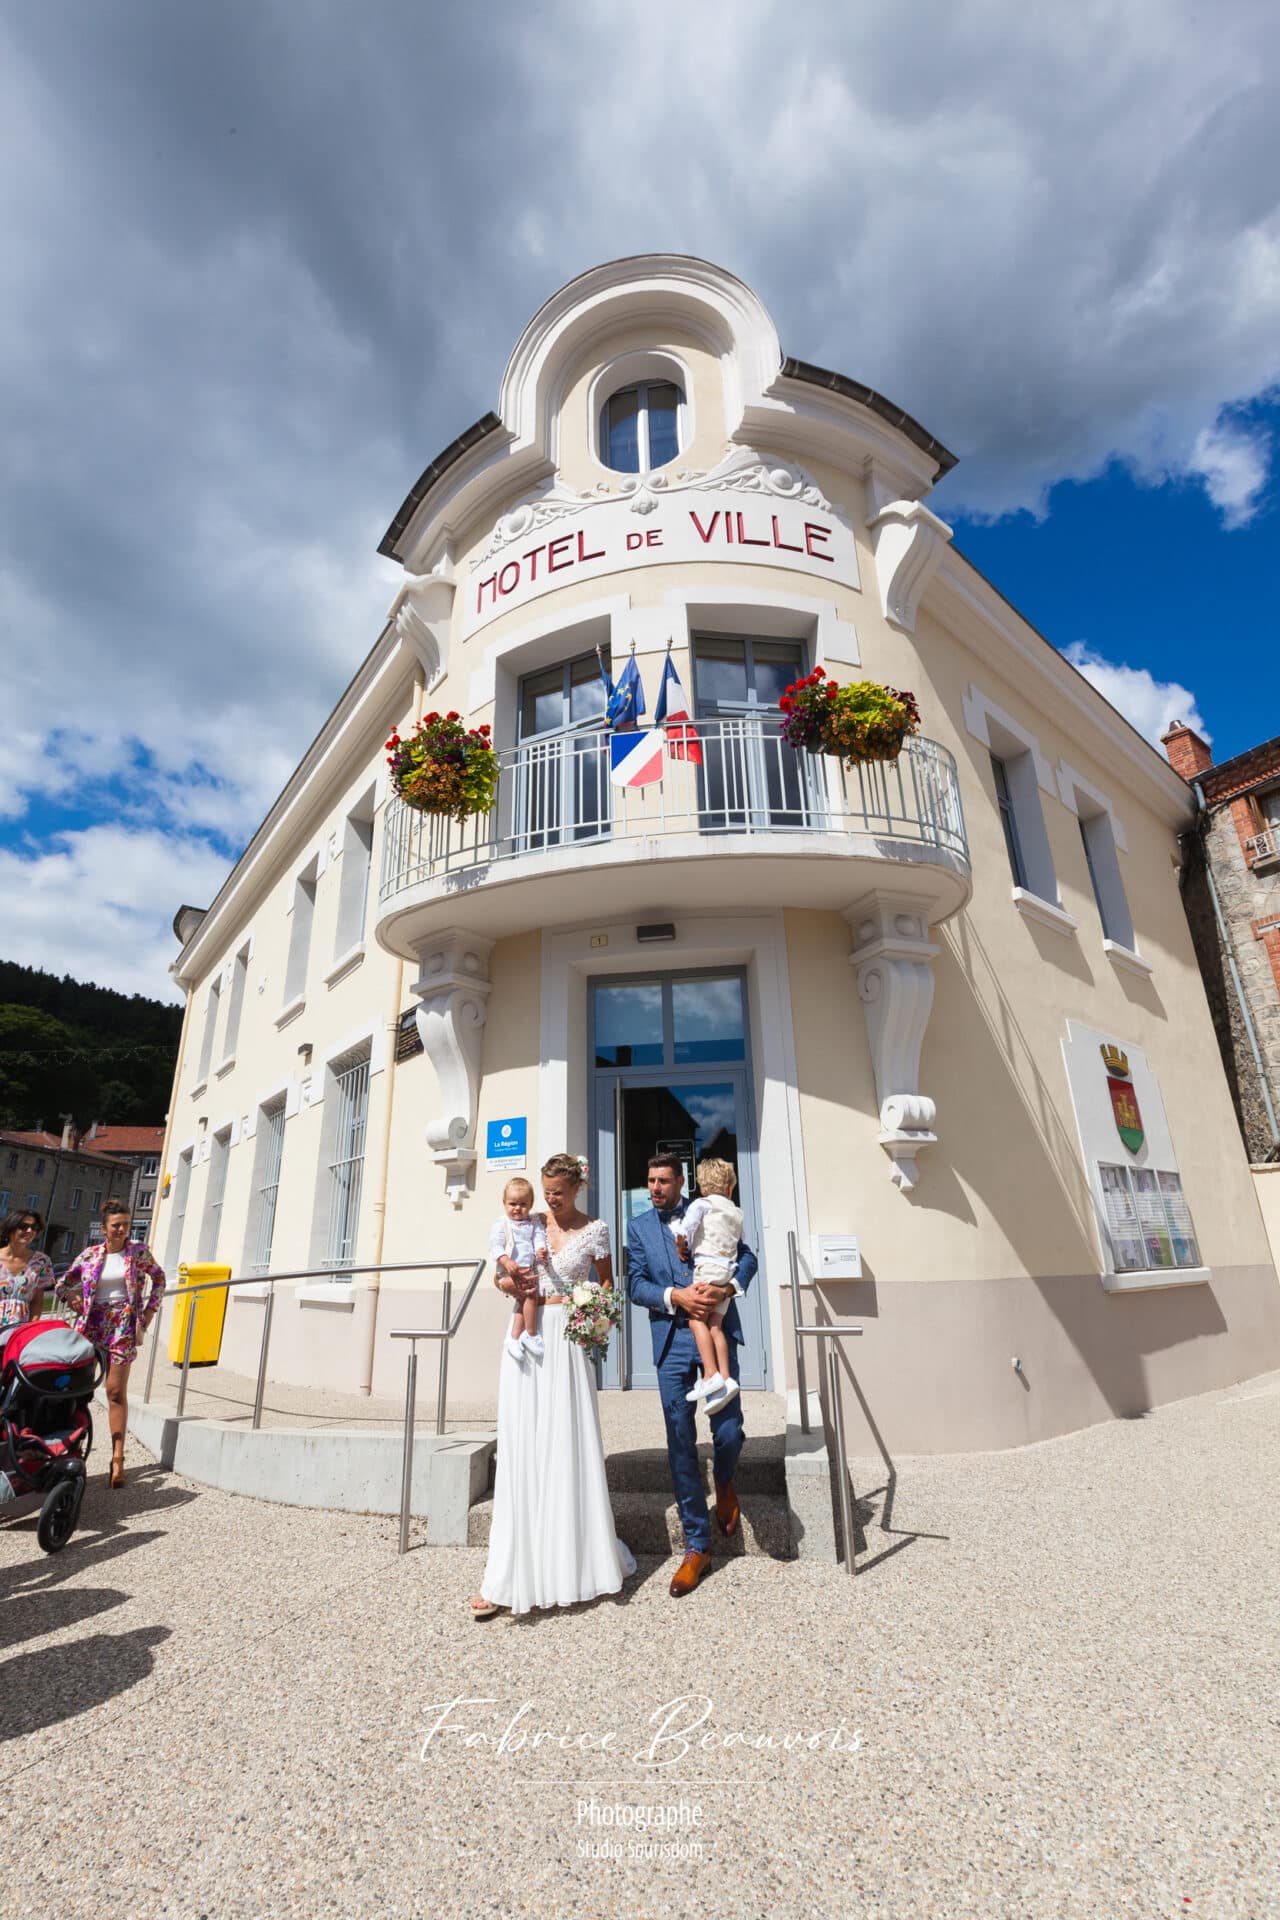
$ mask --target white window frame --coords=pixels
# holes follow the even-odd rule
[[[589,417],[594,423],[595,441],[592,451],[602,470],[612,475],[625,471],[611,466],[608,459],[607,414],[610,400],[623,393],[656,385],[674,385],[680,397],[677,407],[677,450],[671,461],[682,457],[692,442],[694,428],[691,395],[695,389],[688,368],[675,356],[662,350],[623,356],[600,369],[591,384],[588,397]],[[648,404],[638,407],[638,441],[639,473],[653,471],[648,460]],[[664,468],[673,462],[663,462]]]
[[[1150,974],[1153,968],[1138,952],[1133,923],[1118,857],[1119,852],[1127,850],[1127,834],[1109,797],[1062,760],[1056,774],[1061,801],[1077,817],[1087,875],[1099,916],[1104,950],[1116,963],[1138,973]]]
[[[372,1071],[371,1049],[367,1044],[330,1060],[326,1067],[326,1118],[321,1170],[324,1191],[321,1205],[316,1210],[317,1224],[324,1233],[323,1254],[313,1264],[330,1269],[335,1283],[350,1284],[350,1266],[357,1258]]]
[[[12,1194],[11,1190],[0,1190],[0,1216],[7,1215],[8,1212],[12,1210]]]
[[[197,1097],[206,1088],[212,1068],[215,1033],[222,983],[222,975],[220,970],[210,982],[206,1002],[205,1020],[195,1086],[193,1090],[193,1097]]]
[[[343,830],[334,954],[337,964],[353,959],[357,951],[363,951],[371,876],[377,787],[371,785],[358,799],[346,816]]]
[[[73,1211],[77,1211],[81,1208],[83,1200],[83,1188],[77,1187],[71,1191],[69,1210]]]
[[[211,1149],[197,1253],[198,1263],[210,1263],[216,1260],[223,1208],[225,1201],[232,1133],[230,1126],[218,1130],[211,1136]]]
[[[1004,768],[1013,823],[1026,883],[1020,886],[1016,874],[1011,874],[1013,904],[1025,917],[1062,933],[1075,933],[1078,922],[1064,910],[1040,797],[1043,791],[1057,795],[1058,788],[1051,765],[1035,734],[1007,713],[972,683],[962,703],[967,730],[986,750],[990,760],[999,760]],[[994,768],[988,767],[993,805],[1000,811]],[[1001,821],[1001,847],[1005,849],[1004,830]]]
[[[176,1270],[181,1252],[181,1242],[189,1199],[190,1184],[194,1159],[194,1146],[185,1149],[178,1154],[173,1183],[173,1209],[168,1240],[166,1266]]]
[[[159,1155],[145,1157],[142,1167],[142,1177],[155,1179],[159,1172]]]
[[[307,979],[313,933],[320,860],[316,853],[295,876],[290,910],[290,929],[282,1009],[276,1020],[282,1019],[301,1007],[305,1001]]]
[[[248,969],[252,954],[252,941],[246,940],[236,952],[228,968],[229,978],[228,1008],[221,1061],[217,1072],[224,1073],[234,1065],[235,1061],[247,987]]]
[[[247,1271],[261,1273],[269,1271],[276,1223],[287,1114],[286,1098],[280,1096],[258,1108],[251,1205],[247,1226],[245,1260]]]

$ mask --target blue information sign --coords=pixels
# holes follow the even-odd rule
[[[486,1147],[486,1171],[522,1170],[526,1167],[527,1149],[527,1117],[521,1116],[487,1122]]]

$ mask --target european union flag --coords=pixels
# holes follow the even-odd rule
[[[645,712],[645,701],[636,658],[631,655],[616,683],[610,691],[606,708],[606,720],[615,731],[635,727],[639,716]]]

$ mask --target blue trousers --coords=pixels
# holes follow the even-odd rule
[[[681,1520],[686,1551],[706,1552],[710,1550],[711,1532],[705,1489],[697,1457],[697,1410],[684,1397],[701,1376],[701,1364],[692,1329],[686,1325],[675,1328],[665,1357],[658,1367],[658,1384],[666,1428],[670,1471]],[[741,1396],[736,1394],[724,1409],[711,1417],[714,1477],[720,1485],[730,1484],[745,1438]],[[739,1375],[738,1343],[729,1341],[733,1378]]]

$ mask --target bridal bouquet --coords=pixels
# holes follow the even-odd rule
[[[565,1338],[587,1350],[588,1358],[604,1357],[612,1329],[620,1323],[623,1309],[622,1297],[613,1287],[607,1287],[594,1279],[575,1287],[566,1305]]]

